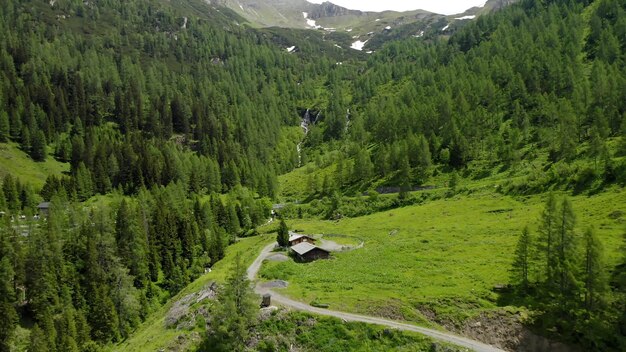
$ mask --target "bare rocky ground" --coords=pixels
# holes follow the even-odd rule
[[[536,334],[522,324],[521,315],[508,312],[494,312],[484,313],[478,316],[467,320],[460,324],[438,318],[435,313],[427,309],[420,309],[420,312],[425,315],[428,319],[441,325],[448,330],[473,339],[498,347],[507,351],[524,352],[579,352],[579,350],[563,343],[552,341],[547,338]]]
[[[217,290],[217,284],[212,282],[199,291],[185,296],[173,303],[165,318],[165,324],[167,328],[175,328],[179,330],[187,328],[194,325],[198,314],[202,315],[206,318],[208,318],[208,311],[202,307],[192,312],[191,306],[206,300],[212,300],[216,298]]]

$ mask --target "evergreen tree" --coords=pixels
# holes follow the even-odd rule
[[[250,329],[254,324],[258,310],[251,284],[247,277],[246,269],[242,262],[241,255],[237,254],[234,265],[226,284],[218,294],[218,303],[215,307],[211,320],[211,326],[212,332],[209,336],[206,342],[206,350],[217,351],[229,351],[240,352],[246,350],[246,343],[250,335]]]
[[[17,188],[16,181],[10,174],[6,174],[3,180],[2,188],[8,209],[12,211],[18,211],[20,208],[20,203],[19,194]]]
[[[30,341],[28,347],[28,352],[46,352],[50,351],[45,333],[39,326],[38,324],[35,324],[30,333]]]
[[[278,245],[281,247],[288,247],[289,245],[289,230],[287,225],[283,219],[281,219],[278,231],[277,238]]]
[[[10,341],[18,320],[18,316],[14,306],[15,302],[14,279],[15,275],[12,263],[13,257],[13,250],[6,233],[5,229],[0,229],[0,317],[3,317],[0,320],[0,352],[7,352],[11,350]]]
[[[603,308],[606,301],[606,295],[608,291],[608,280],[606,274],[604,255],[604,250],[602,245],[593,228],[588,228],[584,236],[584,259],[583,280],[585,288],[585,307],[588,312],[593,312]]]
[[[527,291],[529,284],[529,278],[531,255],[532,242],[528,226],[523,229],[518,241],[514,256],[511,273],[514,284],[518,285],[523,292]]]
[[[556,247],[557,215],[557,204],[554,194],[550,193],[547,200],[543,211],[541,215],[539,230],[538,247],[538,253],[541,253],[541,258],[544,263],[543,275],[546,285],[551,286],[555,284],[556,279],[555,274],[555,270],[557,259]]]
[[[578,289],[577,268],[577,246],[575,230],[575,216],[570,202],[566,197],[562,203],[557,222],[557,228],[556,263],[555,268],[558,287],[558,296],[562,301],[576,296]]]
[[[5,143],[9,141],[10,135],[10,128],[8,115],[6,111],[0,111],[0,143]]]
[[[30,151],[30,155],[33,160],[40,162],[45,160],[47,155],[46,150],[46,139],[44,134],[42,130],[37,130],[33,133],[32,137]]]

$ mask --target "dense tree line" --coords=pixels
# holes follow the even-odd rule
[[[527,226],[522,232],[519,238],[511,271],[511,276],[516,295],[523,299],[525,303],[543,313],[536,319],[536,323],[542,330],[554,332],[561,337],[595,350],[622,350],[626,345],[626,336],[624,332],[625,317],[623,307],[625,297],[624,267],[626,267],[626,257],[620,258],[621,262],[614,268],[608,268],[603,247],[593,228],[586,228],[582,234],[576,226],[576,215],[567,197],[559,201],[550,193],[539,221],[539,228],[537,234],[532,234]],[[610,276],[610,272],[614,272],[614,280]]]
[[[325,141],[342,140],[341,161],[336,161],[338,172],[345,176],[335,182],[335,188],[346,190],[348,185],[362,184],[361,190],[366,190],[369,181],[386,178],[389,184],[398,186],[407,181],[407,160],[409,183],[420,184],[427,178],[433,164],[449,169],[468,169],[479,172],[474,165],[478,162],[489,170],[496,166],[515,167],[522,162],[536,159],[540,153],[548,153],[548,165],[554,165],[554,177],[531,175],[520,184],[511,185],[509,190],[515,192],[543,192],[549,185],[564,184],[564,188],[575,189],[588,187],[594,179],[606,185],[624,179],[625,165],[613,163],[613,157],[626,154],[626,56],[626,6],[623,1],[612,0],[584,1],[540,1],[526,0],[493,14],[482,16],[461,28],[446,41],[437,39],[392,41],[371,57],[357,75],[346,65],[329,76],[331,98],[318,123],[310,132],[307,141],[309,147],[318,148]],[[619,140],[617,148],[608,148],[607,141],[610,137]],[[355,171],[356,177],[345,177],[346,169]],[[592,161],[584,164],[574,164],[579,160]]]
[[[15,141],[36,161],[45,160],[49,146],[53,146],[55,159],[71,163],[73,178],[91,178],[91,189],[86,189],[78,198],[120,187],[129,195],[143,186],[163,185],[179,180],[179,169],[194,169],[184,173],[192,178],[190,187],[206,186],[209,191],[228,190],[239,184],[256,189],[263,195],[273,196],[276,188],[275,174],[286,172],[298,163],[289,150],[274,150],[281,138],[282,126],[297,123],[296,102],[312,97],[314,90],[300,83],[310,77],[326,73],[332,66],[328,59],[300,60],[274,45],[260,32],[236,25],[234,19],[212,9],[200,1],[192,0],[189,5],[199,6],[202,11],[190,12],[184,6],[146,0],[84,3],[66,0],[59,0],[52,4],[40,1],[4,1],[0,8],[0,106],[0,142]],[[207,169],[211,180],[199,180]],[[184,156],[188,152],[196,152],[196,157]]]
[[[225,196],[213,194],[202,199],[189,192],[184,183],[172,183],[166,187],[156,187],[151,190],[141,189],[135,197],[117,196],[111,206],[102,205],[86,209],[79,203],[70,202],[64,190],[52,194],[49,216],[38,219],[19,217],[9,209],[0,219],[0,281],[2,321],[0,328],[0,348],[8,350],[18,317],[33,319],[36,326],[32,329],[30,351],[68,351],[91,350],[99,345],[122,340],[129,336],[137,325],[166,298],[175,294],[225,255],[225,247],[234,241],[236,234],[243,233],[264,222],[269,214],[270,201],[255,198],[251,192],[240,187]],[[0,197],[2,201],[16,191],[11,187],[4,187]],[[7,177],[4,184],[13,179]]]

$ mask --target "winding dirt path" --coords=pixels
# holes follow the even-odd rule
[[[406,331],[410,331],[420,333],[438,340],[447,342],[479,352],[489,352],[504,351],[495,347],[470,339],[449,333],[385,319],[330,310],[313,307],[305,303],[293,300],[271,290],[263,287],[257,284],[255,288],[255,292],[262,295],[268,293],[272,295],[273,302],[298,310],[305,311],[316,314],[335,317],[347,321],[353,321],[381,325]],[[254,281],[264,259],[271,255],[272,251],[275,248],[276,242],[265,247],[247,270],[248,279]]]

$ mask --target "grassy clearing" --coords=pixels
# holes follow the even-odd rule
[[[417,333],[403,332],[369,324],[351,322],[345,323],[338,319],[329,317],[320,317],[301,312],[290,312],[280,311],[274,313],[270,318],[262,322],[255,330],[264,338],[255,349],[263,351],[290,351],[295,349],[301,351],[329,352],[334,351],[423,351],[440,350],[434,348],[433,345],[444,346],[446,351],[454,351],[461,350],[456,347],[438,342],[434,343],[431,339]]]
[[[251,238],[243,239],[228,248],[224,259],[215,264],[212,271],[202,276],[182,290],[178,295],[168,301],[168,303],[151,314],[149,318],[133,333],[132,337],[121,343],[111,347],[111,351],[156,351],[167,346],[181,336],[189,337],[193,332],[198,332],[198,329],[190,331],[187,330],[165,329],[165,320],[167,313],[174,302],[188,294],[199,291],[206,285],[214,281],[224,282],[230,271],[230,268],[233,264],[237,253],[241,253],[245,265],[250,265],[258,255],[261,249],[266,245],[275,240],[274,236],[267,235]]]
[[[35,162],[24,152],[20,149],[16,143],[0,143],[0,177],[4,177],[4,175],[8,173],[19,177],[20,182],[31,184],[37,187],[41,187],[44,183],[48,175],[53,174],[57,175],[69,171],[69,163],[62,163],[55,160],[52,155],[49,155],[45,162]]]
[[[491,291],[494,285],[508,282],[508,272],[519,233],[527,223],[535,233],[545,196],[510,197],[484,189],[471,194],[383,212],[368,216],[337,221],[296,220],[289,223],[291,228],[302,229],[305,233],[342,234],[363,238],[365,242],[364,248],[349,252],[335,254],[333,260],[297,264],[291,261],[282,263],[265,263],[260,274],[267,279],[283,279],[291,282],[285,293],[304,302],[316,301],[329,304],[332,309],[424,322],[421,312],[424,308],[435,311],[438,315],[457,320],[497,307],[498,295]],[[609,214],[626,213],[626,190],[616,187],[598,195],[571,197],[577,216],[577,229],[580,234],[588,226],[594,226],[607,251],[608,263],[613,266],[619,258],[619,247],[624,229],[624,218],[612,219]]]

